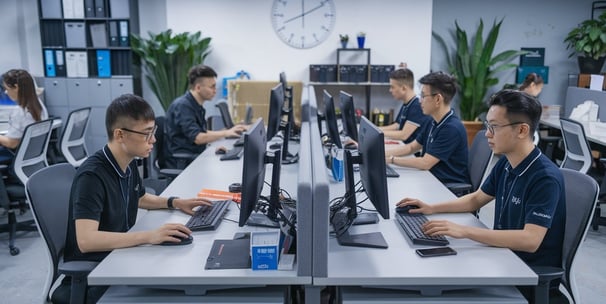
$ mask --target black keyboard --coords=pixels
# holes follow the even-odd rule
[[[392,167],[386,164],[386,176],[389,177],[394,177],[396,178],[400,176],[401,175],[392,168]]]
[[[225,154],[220,157],[220,160],[235,160],[240,159],[243,153],[243,147],[235,147],[230,150],[228,150]]]
[[[415,244],[419,245],[438,246],[445,246],[449,244],[449,241],[443,236],[429,236],[423,233],[422,228],[423,224],[428,221],[425,215],[418,213],[411,214],[409,213],[400,213],[396,212],[396,217],[397,221],[403,229],[402,229],[410,240]]]
[[[228,210],[228,207],[232,200],[225,200],[223,201],[213,201],[213,204],[209,206],[207,205],[200,206],[200,207],[191,217],[186,224],[189,229],[193,231],[210,230],[214,230],[217,228],[221,221],[225,212]]]
[[[233,144],[234,147],[239,147],[244,145],[244,136],[240,136],[242,137],[238,137],[238,138]]]

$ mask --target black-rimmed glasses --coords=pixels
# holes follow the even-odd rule
[[[154,136],[157,130],[158,126],[156,124],[150,132],[142,132],[133,130],[126,128],[121,128],[119,129],[128,132],[144,135],[145,137],[145,139],[148,143],[151,139],[153,135]]]
[[[496,129],[500,128],[520,124],[526,123],[524,122],[515,122],[507,124],[502,125],[492,124],[488,123],[488,121],[484,121],[484,124],[489,132],[492,134],[495,134],[495,127]]]

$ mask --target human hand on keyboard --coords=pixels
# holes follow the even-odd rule
[[[418,199],[410,198],[404,198],[396,204],[397,209],[398,208],[404,208],[408,209],[408,213],[411,213],[434,214],[432,206],[425,203]]]
[[[155,230],[149,231],[149,239],[148,243],[153,244],[158,244],[166,242],[179,242],[183,239],[187,239],[192,232],[189,228],[182,224],[174,223],[168,223],[170,224],[165,224]]]
[[[459,225],[446,220],[430,220],[423,225],[423,232],[430,236],[440,236],[438,235],[449,236],[455,238],[463,238],[467,237],[467,231],[470,227]]]
[[[193,198],[185,199],[174,199],[173,202],[173,206],[190,215],[191,215],[195,212],[194,208],[203,205],[212,205],[212,201],[203,198],[197,197]]]

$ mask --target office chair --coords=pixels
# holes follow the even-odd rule
[[[468,164],[468,169],[470,176],[470,184],[464,183],[448,183],[444,185],[452,192],[459,197],[477,190],[480,186],[488,166],[493,156],[493,153],[489,146],[485,134],[486,130],[480,130],[475,136],[469,151]]]
[[[228,106],[226,102],[218,102],[215,106],[218,108],[220,113],[223,124],[226,129],[231,129],[234,125],[233,121],[229,112]]]
[[[565,147],[565,155],[560,167],[576,170],[582,173],[587,173],[591,167],[593,159],[591,153],[591,149],[587,140],[584,129],[582,124],[577,121],[565,118],[560,118],[561,129]]]
[[[8,213],[8,223],[0,226],[0,231],[9,231],[9,246],[10,254],[14,256],[20,253],[19,248],[15,246],[16,231],[35,231],[36,229],[33,220],[18,222],[15,213],[19,210],[21,214],[25,213],[27,209],[26,196],[24,186],[31,175],[41,169],[48,166],[46,155],[51,132],[52,123],[52,119],[49,119],[31,124],[25,128],[23,135],[12,162],[11,167],[3,166],[2,171],[7,196],[9,200]],[[14,175],[9,171],[14,170]]]
[[[61,274],[72,277],[70,303],[84,303],[86,296],[87,275],[99,263],[86,261],[75,261],[67,262],[63,261],[63,255],[68,227],[70,189],[76,172],[75,168],[70,163],[60,163],[40,170],[32,175],[26,183],[27,194],[37,226],[44,241],[51,263],[50,270],[44,287],[45,301],[50,299],[50,288]]]
[[[69,115],[60,140],[61,151],[68,163],[75,167],[79,167],[88,157],[88,153],[85,144],[85,137],[91,110],[90,106],[85,108],[77,109],[69,113]]]
[[[560,287],[564,288],[566,294],[562,294],[572,303],[580,303],[576,282],[572,273],[572,268],[574,264],[577,251],[585,237],[589,227],[596,204],[599,189],[596,181],[589,176],[579,171],[563,168],[561,168],[565,184],[566,206],[566,223],[562,254],[562,268],[544,266],[531,268],[539,275],[539,283],[535,290],[534,300],[536,304],[550,303],[550,285],[552,280],[560,278],[561,282]]]

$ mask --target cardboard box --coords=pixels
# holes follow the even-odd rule
[[[251,251],[251,270],[277,270],[278,266],[280,249],[280,233],[279,229],[274,231],[252,232],[250,241]]]
[[[277,85],[278,81],[259,81],[243,80],[241,79],[228,81],[228,103],[231,116],[234,123],[238,123],[244,121],[246,113],[247,104],[251,106],[253,110],[253,122],[262,117],[266,126],[268,121],[270,90]],[[298,81],[293,82],[289,81],[288,85],[293,87],[293,101],[295,124],[300,126],[301,116],[301,99],[303,83]]]

